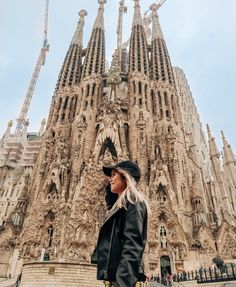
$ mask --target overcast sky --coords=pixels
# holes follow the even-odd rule
[[[173,65],[183,69],[188,80],[203,126],[209,124],[213,134],[217,138],[218,148],[222,147],[220,132],[222,130],[236,153],[236,98],[235,92],[236,72],[236,0],[167,0],[159,11],[160,21]],[[3,134],[10,119],[15,120],[19,114],[33,71],[42,43],[42,37],[45,0],[0,0],[0,33],[1,37],[0,56],[0,138]],[[84,46],[86,46],[97,11],[97,0],[80,1],[76,0],[49,0],[48,42],[50,43],[50,48],[45,65],[42,69],[30,108],[29,115],[30,122],[29,131],[38,131],[42,118],[47,118],[49,108],[59,71],[77,25],[79,11],[84,8],[88,13],[84,33]],[[118,8],[119,0],[107,0],[105,7],[106,57],[109,61],[116,46],[116,35]],[[129,11],[124,17],[124,41],[129,37],[134,4],[133,0],[125,0]],[[142,13],[146,11],[153,2],[148,0],[141,0]]]

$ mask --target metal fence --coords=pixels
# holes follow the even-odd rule
[[[236,265],[232,263],[231,264],[223,265],[222,267],[218,268],[200,268],[199,270],[190,272],[185,272],[178,273],[175,275],[173,275],[173,281],[176,282],[180,282],[193,280],[197,280],[198,284],[199,283],[218,282],[236,280]]]

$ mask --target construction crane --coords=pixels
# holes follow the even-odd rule
[[[32,77],[24,100],[23,106],[22,106],[19,118],[17,118],[17,123],[15,131],[15,134],[20,134],[22,131],[24,126],[28,124],[27,116],[29,108],[35,88],[40,72],[41,68],[45,63],[46,57],[46,53],[47,53],[49,49],[49,45],[47,39],[48,16],[48,14],[49,0],[45,0],[45,7],[44,22],[43,41],[43,45],[40,51]]]
[[[148,43],[150,42],[151,36],[151,31],[149,27],[152,21],[152,17],[150,13],[150,15],[147,14],[150,12],[150,9],[148,10],[144,13],[143,21],[144,19],[144,28],[146,35]],[[164,4],[166,0],[160,0],[156,2],[157,8],[158,9]]]

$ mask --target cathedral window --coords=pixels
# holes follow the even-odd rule
[[[63,108],[65,110],[67,106],[68,100],[68,96],[66,96]]]
[[[91,85],[87,84],[87,90],[86,95],[88,98],[90,90],[90,86]]]
[[[139,98],[139,108],[142,108],[142,100],[143,99]]]
[[[169,134],[173,134],[173,130],[172,126],[168,126],[167,130]]]
[[[97,84],[93,83],[92,90],[92,96],[94,96],[95,92],[96,85]]]
[[[168,93],[164,92],[164,101],[166,106],[168,106],[168,99],[167,94]]]
[[[54,182],[52,182],[49,187],[48,190],[47,199],[52,200],[58,199],[58,193],[56,185]]]
[[[142,84],[139,80],[138,85],[139,91],[139,95],[142,95]]]
[[[12,222],[14,226],[21,226],[22,224],[22,216],[18,213],[17,212],[13,214]]]
[[[10,198],[11,196],[12,198],[14,191],[13,187],[10,194]]]
[[[136,84],[134,80],[133,83],[133,92],[136,93]]]
[[[156,104],[155,95],[153,90],[151,90],[151,95],[152,105],[152,109],[153,115],[156,115]]]
[[[70,119],[73,119],[75,115],[76,108],[77,96],[74,96],[71,101],[70,110],[70,114],[69,115]]]
[[[43,261],[49,261],[50,259],[50,257],[48,253],[45,253],[43,257]]]
[[[51,210],[49,210],[45,218],[48,222],[51,222],[55,220],[55,213]]]
[[[96,134],[95,138],[96,138],[100,127],[100,124],[97,124],[96,127]]]
[[[160,92],[158,90],[158,95],[159,105],[161,108],[162,104],[162,101]]]
[[[161,183],[158,185],[157,192],[157,199],[161,202],[166,202],[167,198],[167,195],[165,186]],[[159,156],[161,152],[159,147],[158,150],[156,152],[157,155]]]
[[[127,123],[124,124],[124,129],[126,141],[127,146],[128,146],[129,132],[129,127]]]
[[[115,147],[113,143],[110,138],[106,138],[106,139],[103,144],[100,151],[99,155],[99,159],[100,157],[105,155],[106,151],[109,151],[113,158],[117,158],[117,152]]]
[[[172,108],[173,116],[175,120],[176,121],[177,121],[177,117],[176,114],[177,116],[175,105],[174,99],[174,95],[171,95],[171,104]]]
[[[147,100],[147,84],[145,84],[145,97]]]
[[[48,228],[47,233],[48,231],[48,247],[51,247],[52,246],[53,236],[53,230],[54,232],[53,227],[51,224]]]
[[[163,116],[163,111],[164,110],[160,109],[160,117],[162,120]]]

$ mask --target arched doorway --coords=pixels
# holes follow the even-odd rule
[[[160,260],[161,274],[162,277],[166,277],[167,274],[170,274],[171,276],[171,268],[170,257],[168,256],[161,256]]]

